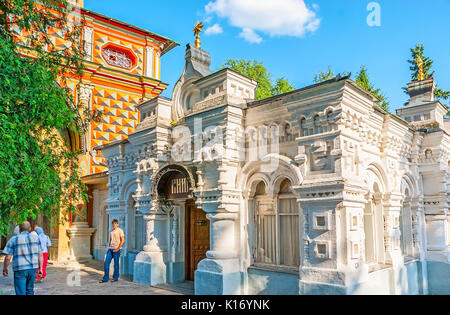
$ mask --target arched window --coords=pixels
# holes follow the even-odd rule
[[[330,109],[327,113],[327,119],[328,127],[328,131],[332,131],[334,126],[333,115],[333,111],[331,110]]]
[[[254,202],[256,218],[256,244],[255,263],[276,264],[277,245],[276,234],[276,215],[273,200],[267,195],[265,182],[260,182],[256,187],[254,198]]]
[[[293,193],[291,182],[287,179],[281,180],[278,192],[275,199],[268,196],[266,186],[263,181],[257,184],[252,202],[255,221],[255,237],[254,260],[255,264],[277,265],[297,268],[300,264],[299,219],[299,213],[297,199]]]
[[[332,109],[331,111],[330,109],[327,113],[327,119],[328,123],[332,123],[333,113]]]
[[[278,207],[279,231],[280,253],[279,264],[289,266],[300,266],[300,250],[299,237],[300,233],[299,228],[299,213],[297,199],[293,194],[291,183],[287,178],[281,183],[278,198]]]
[[[313,120],[314,124],[314,133],[319,133],[323,132],[321,130],[320,123],[320,119],[319,115],[316,115]]]
[[[419,252],[417,249],[418,245],[417,226],[418,225],[417,218],[417,207],[413,207],[412,195],[412,191],[411,187],[405,179],[402,184],[405,187],[403,195],[404,195],[403,205],[399,219],[400,239],[400,244],[401,250],[403,255],[413,257]]]
[[[300,127],[301,131],[300,132],[301,136],[307,136],[306,122],[306,118],[304,117],[302,117],[300,121]]]

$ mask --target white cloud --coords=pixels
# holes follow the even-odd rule
[[[256,32],[267,34],[271,36],[290,36],[299,37],[304,36],[306,32],[313,32],[317,30],[320,24],[320,19],[317,17],[316,12],[308,8],[303,0],[214,0],[205,5],[206,14],[215,14],[222,18],[227,18],[231,25],[242,28],[242,32],[240,36],[252,42],[256,42],[260,43],[262,39]],[[318,11],[318,6],[313,6],[314,10]]]
[[[217,23],[209,27],[205,30],[205,34],[208,35],[215,35],[223,33],[223,31],[222,27],[218,24]]]
[[[240,34],[239,37],[241,37],[251,43],[256,43],[258,44],[262,42],[262,38],[253,30],[249,28],[244,28]]]

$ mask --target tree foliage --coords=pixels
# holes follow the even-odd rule
[[[274,95],[278,95],[287,93],[293,91],[294,89],[293,85],[286,79],[284,78],[280,78],[278,79],[277,79],[273,87],[273,91],[272,94]]]
[[[336,77],[331,67],[332,66],[329,66],[327,71],[325,72],[320,72],[315,75],[314,79],[314,83],[321,83],[332,79]]]
[[[230,68],[244,75],[245,75],[258,82],[258,87],[256,88],[255,97],[256,100],[260,100],[266,98],[276,95],[283,94],[294,90],[293,86],[287,79],[283,78],[278,78],[274,84],[272,81],[272,76],[264,64],[255,60],[235,59],[228,59],[222,67],[223,68]]]
[[[357,73],[356,77],[355,82],[363,88],[374,95],[377,99],[377,104],[381,107],[387,111],[389,111],[389,103],[387,97],[383,94],[379,88],[377,90],[374,86],[370,81],[367,69],[364,65],[361,65],[360,71]]]
[[[71,12],[66,0],[57,1],[49,0],[0,0],[0,137],[1,141],[0,152],[0,233],[6,234],[10,223],[20,223],[30,217],[35,218],[40,212],[52,218],[57,218],[61,209],[73,210],[73,203],[85,197],[83,185],[80,180],[75,160],[79,152],[75,152],[63,141],[67,132],[82,134],[87,125],[88,111],[84,112],[80,106],[74,103],[73,91],[66,89],[64,76],[75,76],[81,74],[82,58],[80,36],[80,29],[69,16]],[[50,35],[50,28],[57,28],[63,31],[66,46],[55,46]]]

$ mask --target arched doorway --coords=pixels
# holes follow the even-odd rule
[[[210,222],[206,217],[206,213],[201,209],[197,208],[193,195],[193,189],[195,185],[195,181],[190,171],[181,165],[170,165],[160,171],[154,179],[156,189],[152,195],[157,198],[160,207],[168,216],[167,224],[168,248],[170,263],[176,264],[180,260],[184,260],[184,276],[182,280],[194,281],[194,275],[199,262],[206,257],[206,253],[210,248]],[[176,274],[180,271],[174,270],[169,272],[169,282],[176,282],[181,280]]]

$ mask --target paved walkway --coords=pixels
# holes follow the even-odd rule
[[[122,277],[119,282],[102,284],[99,283],[103,276],[103,261],[93,261],[87,264],[75,265],[68,266],[62,265],[54,265],[50,264],[47,269],[47,278],[41,283],[35,283],[35,294],[38,295],[180,295],[184,292],[175,287],[168,286],[163,288],[149,287],[130,282],[128,277]],[[5,278],[0,273],[0,295],[14,295],[13,278],[13,273],[10,265],[9,277]],[[3,271],[3,264],[4,256],[0,257],[0,271]]]

